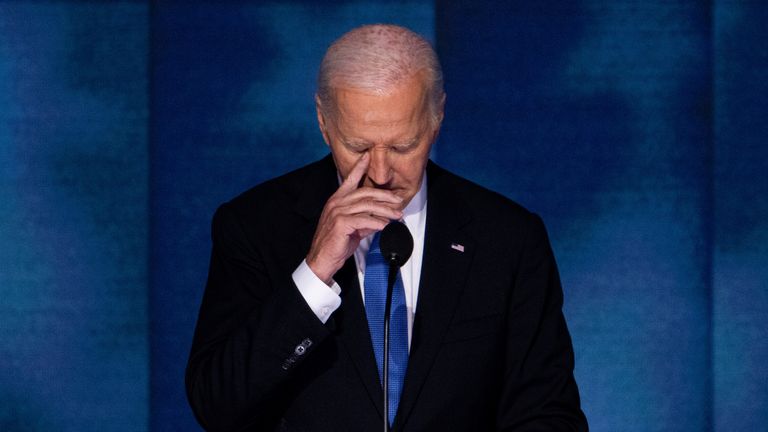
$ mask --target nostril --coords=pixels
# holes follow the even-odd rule
[[[367,177],[372,185],[377,188],[384,188],[388,186],[391,182],[392,177],[391,175],[391,171],[381,169],[383,170],[369,170]]]
[[[380,189],[389,189],[391,185],[392,181],[392,176],[388,173],[383,175],[378,173],[369,172],[367,176],[368,180],[372,187]]]
[[[374,182],[372,186],[377,189],[391,190],[391,182],[387,182],[383,184],[379,184]]]

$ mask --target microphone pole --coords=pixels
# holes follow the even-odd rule
[[[413,249],[413,238],[405,225],[398,221],[392,221],[383,229],[380,239],[380,248],[383,256],[389,264],[388,279],[384,314],[383,349],[382,384],[383,392],[384,432],[389,432],[390,428],[389,421],[389,344],[389,337],[391,306],[394,286],[399,268],[409,259]]]
[[[383,402],[384,420],[384,432],[389,432],[389,400],[388,396],[389,392],[389,385],[388,381],[389,375],[389,337],[390,321],[391,305],[394,285],[399,267],[396,266],[389,260],[389,268],[387,289],[384,316],[384,326],[383,335],[384,339],[383,350],[383,365],[382,369],[383,381],[383,390],[384,398]]]

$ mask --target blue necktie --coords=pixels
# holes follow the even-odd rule
[[[389,264],[385,260],[381,252],[379,244],[380,233],[376,233],[371,244],[366,260],[366,266],[364,282],[365,292],[365,306],[367,318],[379,374],[380,381],[382,383],[384,315]],[[388,394],[389,407],[388,418],[391,425],[393,422],[398,406],[408,361],[407,309],[402,279],[399,270],[393,291],[390,319],[389,383]]]

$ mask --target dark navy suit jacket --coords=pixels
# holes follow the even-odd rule
[[[324,325],[311,311],[293,283],[291,274],[308,253],[319,215],[327,199],[338,187],[336,170],[331,156],[255,187],[217,209],[213,222],[213,247],[208,280],[199,315],[186,375],[188,399],[200,423],[210,431],[372,431],[382,429],[382,394],[353,257],[334,277],[343,290],[341,306]],[[419,295],[407,372],[393,431],[587,431],[574,378],[572,344],[562,313],[562,291],[552,251],[540,218],[500,195],[451,174],[430,162],[427,168],[428,184],[427,219]]]

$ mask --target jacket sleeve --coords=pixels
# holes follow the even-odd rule
[[[263,256],[265,248],[260,247],[259,240],[249,239],[233,211],[225,204],[217,210],[212,223],[212,251],[209,272],[186,372],[186,389],[189,402],[200,424],[209,431],[232,431],[260,425],[262,430],[280,419],[280,404],[290,398],[294,372],[329,334],[328,330],[311,310],[294,284],[290,274],[276,275],[267,268],[270,264]]]
[[[531,214],[525,230],[523,247],[519,254],[518,265],[508,312],[506,356],[509,360],[505,366],[505,378],[501,396],[497,422],[499,430],[520,432],[533,431],[588,431],[587,421],[581,409],[578,389],[573,375],[574,359],[572,344],[562,311],[563,294],[556,264],[544,225],[539,216]]]

